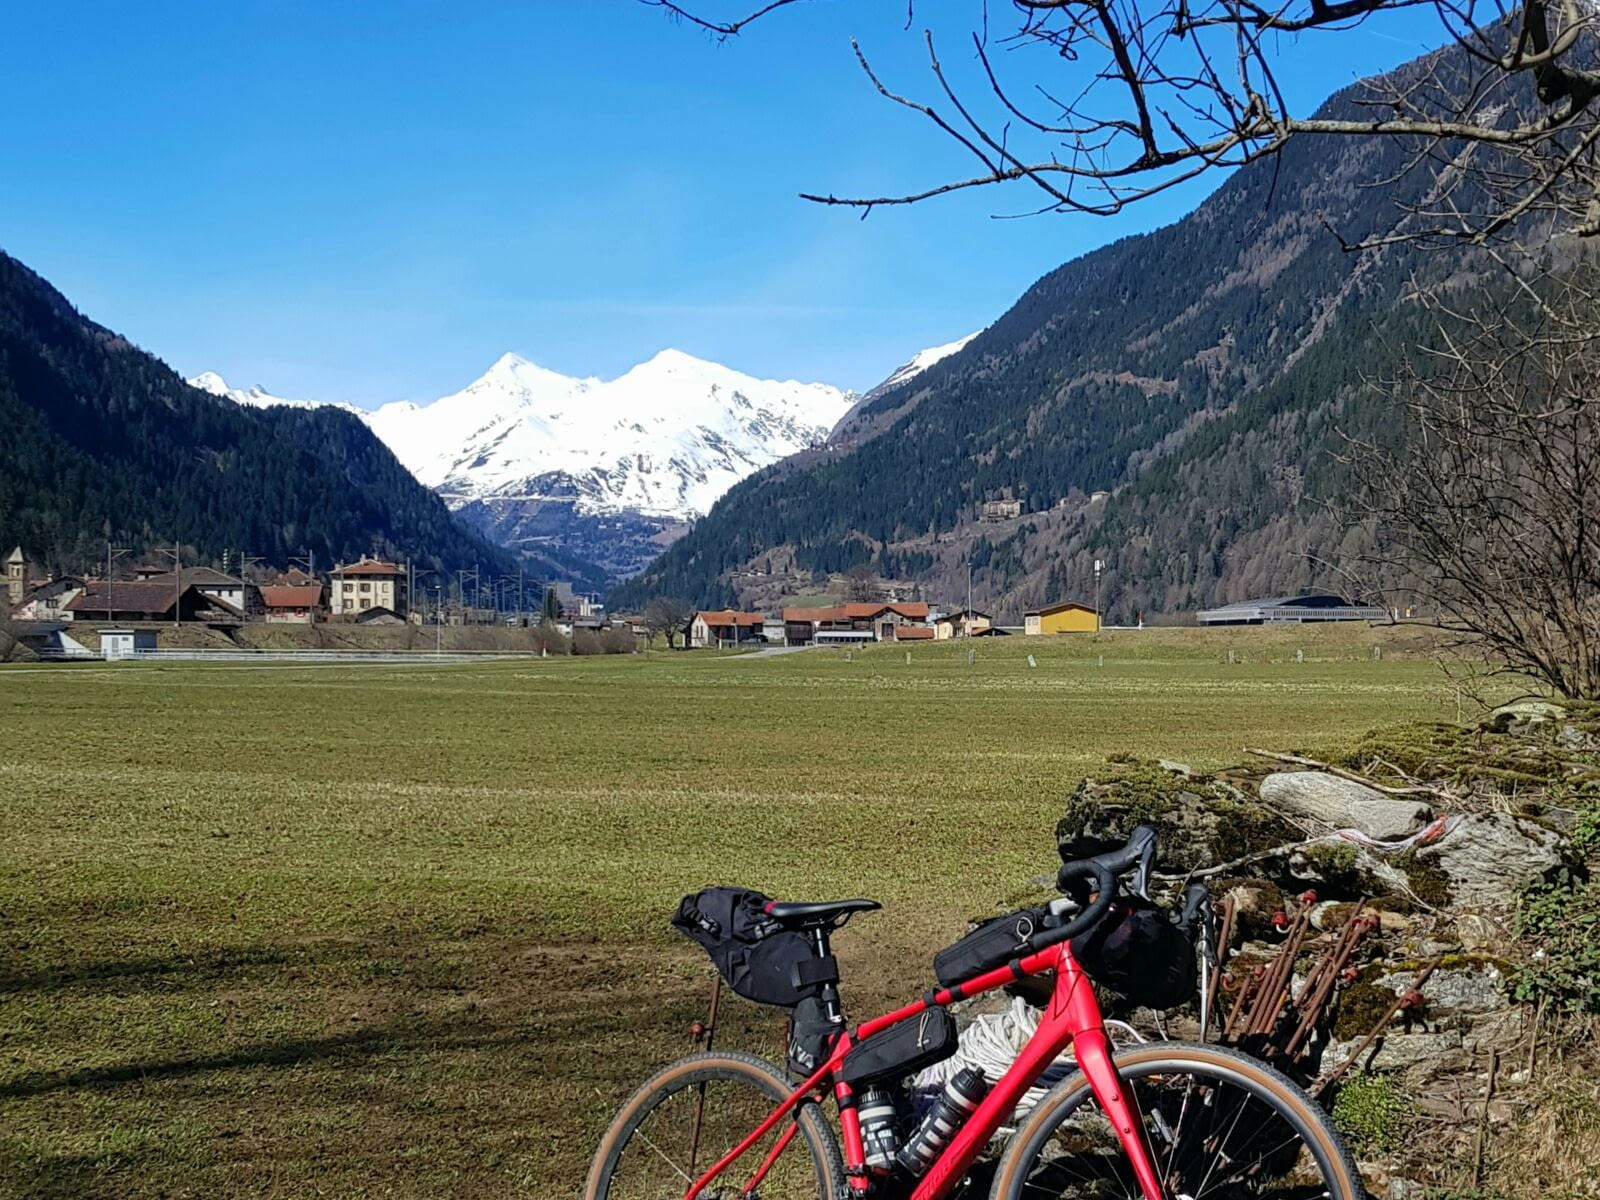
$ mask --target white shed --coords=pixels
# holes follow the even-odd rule
[[[100,637],[102,658],[108,662],[135,656],[135,652],[156,649],[157,631],[149,629],[113,628],[103,628],[98,631]]]

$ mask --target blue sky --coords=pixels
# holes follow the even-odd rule
[[[1115,219],[1049,216],[1013,222],[988,217],[1027,206],[1028,196],[989,190],[869,217],[802,203],[798,191],[885,191],[938,181],[968,167],[941,135],[873,93],[848,48],[855,34],[892,87],[928,96],[920,28],[941,30],[952,71],[970,70],[956,36],[977,0],[922,0],[910,35],[901,0],[825,0],[778,15],[725,45],[632,0],[532,0],[522,3],[166,0],[156,5],[65,1],[0,8],[0,247],[42,272],[90,316],[124,333],[186,374],[214,368],[236,385],[370,406],[397,398],[424,400],[461,388],[508,349],[565,373],[613,376],[668,345],[760,375],[868,387],[913,351],[987,325],[1043,272],[1108,240],[1175,219],[1204,195],[1192,188]],[[1287,50],[1287,86],[1306,102],[1424,50],[1425,25],[1405,21]]]

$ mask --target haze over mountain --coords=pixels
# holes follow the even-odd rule
[[[1041,602],[1094,597],[1094,561],[1106,562],[1103,592],[1110,621],[1341,582],[1333,565],[1355,532],[1334,527],[1317,502],[1340,491],[1339,426],[1364,430],[1384,421],[1387,408],[1364,383],[1398,342],[1425,340],[1422,317],[1408,300],[1410,275],[1446,270],[1441,256],[1420,256],[1397,246],[1362,254],[1345,253],[1330,226],[1350,242],[1393,230],[1434,181],[1425,169],[1406,172],[1407,148],[1390,140],[1295,140],[1278,157],[1238,171],[1192,214],[1170,226],[1106,246],[1047,273],[993,325],[910,380],[885,385],[862,399],[823,450],[804,452],[733,487],[689,535],[612,597],[625,608],[662,593],[704,605],[773,603],[784,594],[817,590],[829,574],[868,563],[882,576],[916,583],[930,600],[961,601],[970,563],[977,602],[1006,620]],[[995,524],[979,520],[984,500],[1020,499],[1024,515]],[[1326,101],[1323,113],[1356,119],[1356,87]],[[1475,260],[1455,253],[1447,268],[1470,280]]]

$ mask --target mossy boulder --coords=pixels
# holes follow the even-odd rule
[[[1209,867],[1296,840],[1298,832],[1274,812],[1225,782],[1192,778],[1154,763],[1124,760],[1110,763],[1102,777],[1082,780],[1074,792],[1057,827],[1057,845],[1064,859],[1086,857],[1123,843],[1138,824],[1151,824],[1161,837],[1158,869],[1176,874]]]

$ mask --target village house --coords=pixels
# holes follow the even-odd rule
[[[939,641],[962,637],[980,636],[993,627],[990,615],[979,611],[962,609],[951,613],[943,614],[936,619],[933,626],[935,636]]]
[[[166,582],[96,580],[88,583],[83,591],[66,606],[76,620],[101,620],[111,623],[188,621],[212,624],[239,624],[245,616],[239,609],[203,592],[193,584],[178,590]]]
[[[324,614],[323,589],[321,583],[307,583],[266,585],[260,588],[263,618],[268,623],[313,624]]]
[[[727,609],[712,611],[695,611],[685,628],[686,645],[691,648],[734,646],[763,640],[763,631],[766,618],[760,613],[739,612]]]
[[[406,570],[397,564],[365,556],[355,563],[337,567],[330,573],[328,608],[332,618],[353,618],[372,609],[384,609],[388,613],[403,618],[407,610]]]
[[[170,570],[160,571],[146,566],[135,569],[135,582],[164,585],[170,593],[193,586],[204,594],[246,614],[253,615],[259,612],[257,589],[243,580],[209,567],[185,567],[176,572]]]
[[[73,619],[67,605],[84,591],[85,581],[80,577],[63,576],[47,581],[32,581],[31,589],[23,597],[22,601],[11,609],[11,619],[21,621],[61,622]]]
[[[63,576],[42,580],[33,576],[34,566],[19,545],[5,559],[4,592],[0,600],[0,615],[15,621],[38,622],[60,622],[72,619],[65,608],[81,592],[85,583],[81,577]]]
[[[859,602],[824,608],[784,608],[785,642],[790,645],[839,644],[904,640],[924,640],[933,632],[928,624],[929,606],[924,602]],[[926,629],[929,633],[914,632]]]
[[[1067,601],[1027,611],[1025,615],[1024,633],[1028,635],[1056,634],[1074,632],[1096,632],[1100,627],[1100,617],[1093,606],[1075,602]]]

